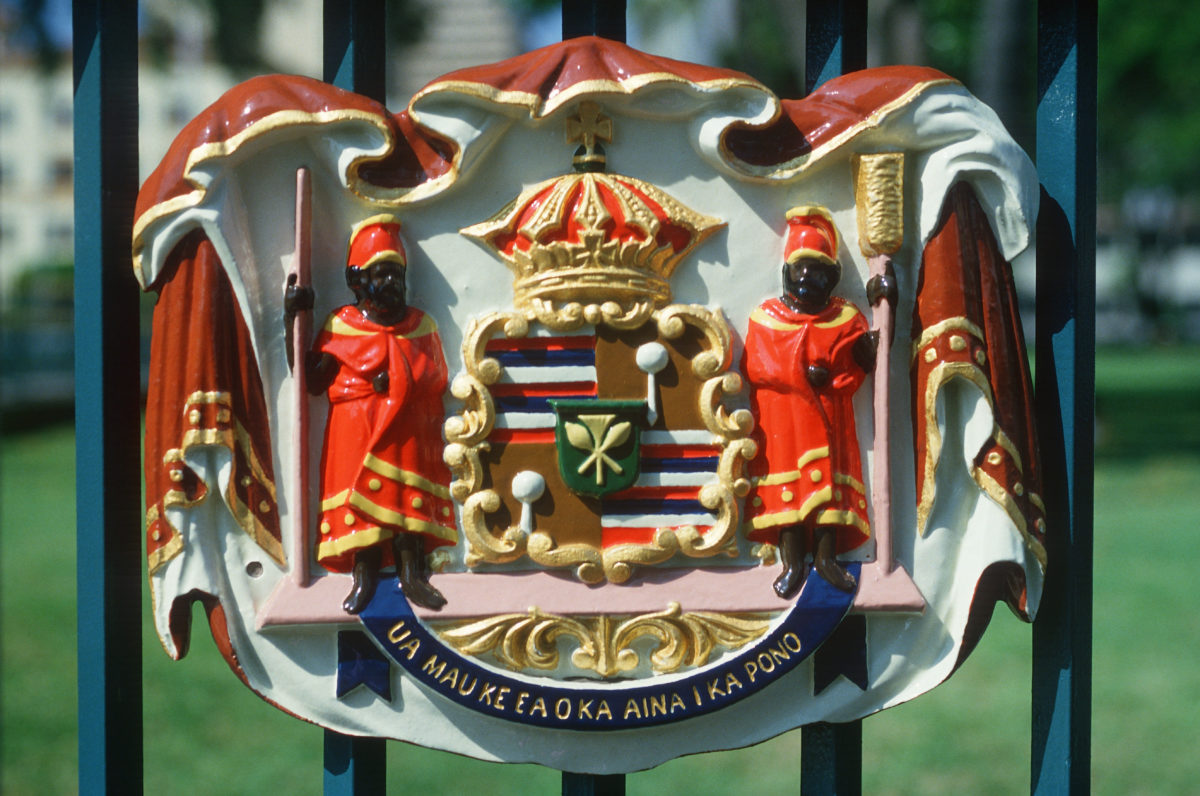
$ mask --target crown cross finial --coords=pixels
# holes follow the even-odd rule
[[[567,119],[567,143],[579,142],[589,151],[594,151],[597,139],[611,142],[613,132],[612,119],[601,114],[599,105],[593,102],[588,101],[580,103],[578,115]]]

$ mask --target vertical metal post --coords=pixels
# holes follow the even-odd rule
[[[866,0],[808,0],[806,7],[806,38],[805,85],[807,93],[828,80],[844,73],[866,68],[866,29],[867,21]]]
[[[806,7],[806,36],[805,87],[809,93],[817,86],[843,73],[866,68],[866,0],[808,0]],[[805,794],[845,795],[861,793],[862,729],[861,720],[842,724],[819,723],[802,728],[801,773],[801,792]]]
[[[622,42],[626,41],[626,0],[610,2],[603,0],[562,0],[561,6],[562,20],[562,36],[564,40],[581,36],[598,36]],[[594,775],[563,772],[561,792],[564,796],[622,796],[625,792],[625,775]]]
[[[597,36],[622,42],[626,41],[626,0],[615,0],[608,2],[601,0],[562,0],[562,36],[564,40],[581,36]]]
[[[861,720],[843,724],[819,723],[802,727],[801,794],[837,794],[841,796],[861,793],[862,742],[862,731]]]
[[[325,0],[323,11],[323,79],[341,88],[365,95],[382,102],[386,101],[386,18],[384,0]],[[346,736],[331,730],[324,730],[324,793],[328,796],[361,796],[384,793],[386,785],[386,741],[381,738],[367,738]]]
[[[384,794],[386,789],[386,741],[381,738],[363,738],[349,736],[325,729],[323,746],[324,762],[324,793],[328,796],[365,796],[369,794]]]
[[[1096,101],[1096,0],[1042,0],[1038,10],[1038,60],[1037,163],[1044,190],[1038,225],[1036,383],[1039,432],[1047,467],[1048,555],[1050,564],[1040,610],[1033,631],[1031,792],[1041,794],[1088,793],[1090,779],[1091,663],[1095,347]]]
[[[128,0],[78,0],[73,4],[75,304],[75,377],[79,754],[79,792],[84,793],[140,793],[142,786],[141,569],[139,470],[139,365],[138,290],[131,268],[131,229],[137,186],[137,4]]]
[[[346,0],[342,2],[326,0],[323,11],[323,79],[341,88],[359,93],[382,102],[386,100],[386,27],[385,4],[380,0]]]
[[[562,796],[624,796],[626,789],[625,776],[621,774],[613,775],[594,775],[563,772],[562,779]]]

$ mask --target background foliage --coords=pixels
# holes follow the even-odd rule
[[[1200,700],[1200,673],[1187,652],[1200,649],[1200,618],[1187,608],[1194,600],[1191,578],[1200,565],[1194,530],[1200,523],[1200,408],[1193,398],[1200,390],[1199,348],[1101,351],[1098,366],[1099,437],[1096,493],[1093,783],[1096,794],[1188,793],[1200,779],[1200,761],[1193,752],[1195,706]],[[73,531],[72,430],[66,426],[6,437],[0,449],[0,642],[4,656],[0,695],[0,791],[11,796],[73,793],[76,787],[75,597]],[[148,603],[140,616],[128,618],[144,628],[143,645],[146,792],[164,794],[319,794],[323,732],[263,703],[227,670],[197,609],[191,653],[174,663],[162,652],[150,626]],[[873,794],[1013,794],[1029,790],[1030,629],[999,607],[979,647],[951,679],[927,695],[864,721],[864,791]],[[750,792],[766,796],[797,793],[801,734],[792,732],[750,749],[691,756],[627,777],[628,794],[687,793],[693,796]],[[389,742],[389,792],[413,793],[552,794],[559,790],[559,773],[538,767],[495,765]]]

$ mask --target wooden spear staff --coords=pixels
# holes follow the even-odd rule
[[[896,284],[892,259],[903,243],[903,153],[862,154],[857,159],[856,194],[859,246],[868,260],[871,277],[882,276]],[[873,317],[878,343],[874,382],[874,434],[872,478],[872,501],[875,511],[876,559],[885,578],[893,570],[889,411],[890,354],[895,318],[895,294],[886,292],[874,307]]]
[[[311,301],[308,306],[293,301],[294,305],[286,310],[286,343],[288,363],[293,375],[295,419],[292,429],[293,465],[290,475],[294,503],[292,511],[292,580],[298,587],[305,588],[309,581],[309,489],[308,402],[305,360],[311,332]],[[303,288],[311,288],[311,234],[311,187],[309,169],[301,167],[296,173],[295,254],[288,274],[285,291],[298,298],[300,294],[312,295]]]

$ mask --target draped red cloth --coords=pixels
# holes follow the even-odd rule
[[[939,392],[955,379],[965,380],[979,389],[994,413],[993,429],[973,457],[971,475],[987,495],[1004,509],[1044,567],[1045,519],[1038,448],[1034,425],[1033,392],[1011,269],[1001,254],[982,207],[969,184],[959,182],[948,191],[937,227],[923,253],[913,314],[912,406],[917,483],[918,529],[923,533],[935,496],[935,473],[942,446],[936,413]],[[1007,600],[1018,610],[1024,612],[1024,578],[1011,579]]]
[[[442,459],[441,429],[444,413],[441,398],[449,378],[436,325],[428,315],[410,306],[404,319],[394,326],[382,326],[366,318],[357,307],[348,304],[331,315],[314,343],[314,350],[334,357],[339,371],[328,389],[330,406],[322,457],[321,516],[317,558],[324,567],[338,572],[351,570],[355,552],[405,532],[422,535],[426,550],[456,543],[457,533],[449,491],[449,471]],[[372,382],[380,372],[388,375],[387,393],[376,392]],[[392,563],[391,545],[381,545],[385,567]]]
[[[742,369],[750,386],[751,409],[757,421],[753,436],[759,453],[749,464],[752,486],[746,502],[748,519],[747,537],[753,541],[777,543],[782,527],[810,522],[838,528],[837,545],[839,552],[859,547],[870,534],[852,397],[867,376],[854,357],[853,348],[869,330],[862,314],[853,304],[835,296],[827,308],[813,315],[792,310],[776,297],[767,301],[752,313],[747,331]],[[813,387],[806,374],[809,364],[829,369],[830,381],[822,387]]]
[[[153,320],[145,446],[145,467],[147,518],[147,553],[151,573],[181,552],[185,544],[179,529],[171,523],[168,509],[188,509],[215,497],[209,493],[218,485],[213,472],[204,481],[189,463],[212,451],[230,456],[232,470],[223,499],[241,528],[281,565],[284,561],[276,497],[268,422],[257,362],[249,334],[228,279],[211,242],[197,230],[175,246],[166,265]]]

